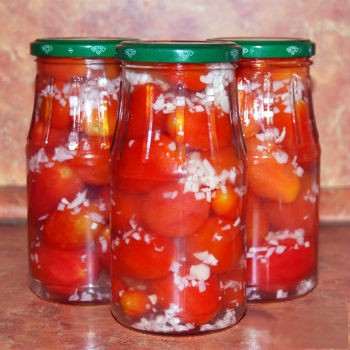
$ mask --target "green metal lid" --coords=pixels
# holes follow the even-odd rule
[[[221,38],[213,38],[214,41],[221,40],[233,42],[243,47],[242,58],[282,58],[305,57],[309,57],[315,55],[315,44],[311,41],[307,39],[270,37],[265,38],[251,37],[225,37]]]
[[[120,60],[131,62],[175,63],[209,63],[232,62],[238,61],[241,57],[242,48],[233,43],[225,42],[191,41],[124,41],[117,46],[116,51],[116,58]]]
[[[31,55],[45,57],[61,57],[84,58],[100,58],[115,57],[115,46],[122,42],[124,40],[134,40],[131,38],[109,38],[105,37],[97,38],[90,38],[68,37],[66,38],[45,38],[37,39],[30,44],[30,51]]]

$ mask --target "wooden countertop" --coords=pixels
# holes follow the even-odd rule
[[[26,235],[26,224],[8,225],[2,224],[0,228],[0,280],[2,286],[0,292],[0,350],[25,350],[57,349],[68,350],[106,350],[113,349],[124,350],[171,349],[192,350],[215,349],[223,350],[228,349],[260,350],[265,349],[348,349],[348,323],[349,261],[350,226],[342,225],[328,225],[320,228],[319,283],[315,290],[303,297],[290,301],[261,304],[248,304],[246,316],[235,326],[221,332],[198,336],[177,337],[148,335],[127,329],[117,323],[112,316],[108,305],[94,306],[77,306],[58,304],[41,300],[32,293],[27,286]]]

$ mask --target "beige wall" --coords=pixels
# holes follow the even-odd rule
[[[312,69],[314,105],[322,148],[322,162],[321,183],[323,187],[350,187],[350,9],[349,0],[217,0],[213,1],[203,0],[67,0],[57,1],[35,0],[28,1],[18,0],[6,1],[2,0],[0,4],[1,31],[0,36],[0,185],[25,185],[25,163],[24,148],[31,115],[33,99],[33,83],[35,72],[34,58],[29,55],[29,44],[34,38],[49,36],[127,36],[149,39],[203,39],[219,36],[288,36],[309,38],[317,43],[317,52]]]

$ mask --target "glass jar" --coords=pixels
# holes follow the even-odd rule
[[[31,54],[37,56],[36,63],[37,68],[34,107],[27,145],[28,235],[29,263],[29,286],[34,293],[45,299],[71,303],[94,303],[109,302],[110,291],[109,274],[109,246],[110,240],[109,217],[109,170],[111,141],[115,128],[118,105],[118,93],[120,82],[120,63],[114,58],[115,47],[122,39],[54,38],[36,40],[31,43]]]
[[[245,251],[241,215],[243,195],[245,191],[245,152],[234,95],[236,91],[234,63],[240,57],[240,48],[230,43],[181,42],[124,42],[117,46],[117,58],[122,60],[121,108],[112,153],[111,188],[111,262],[112,312],[120,323],[131,328],[153,333],[178,334],[191,334],[202,333],[229,327],[243,316],[245,309]]]
[[[312,103],[309,67],[311,63],[310,57],[315,53],[315,45],[310,40],[281,38],[231,38],[243,48],[243,58],[238,64],[237,75],[240,116],[247,149],[247,181],[248,189],[245,208],[245,218],[247,241],[247,300],[277,300],[289,299],[306,294],[314,288],[317,282],[317,259],[320,158],[320,148]]]

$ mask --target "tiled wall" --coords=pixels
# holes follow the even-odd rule
[[[25,185],[25,164],[24,147],[32,110],[33,96],[33,84],[35,71],[34,58],[29,55],[29,42],[38,37],[53,36],[127,36],[151,39],[203,39],[220,36],[289,36],[310,38],[317,43],[317,52],[312,69],[314,104],[322,147],[322,166],[321,183],[323,187],[350,187],[350,10],[349,0],[217,0],[213,1],[203,0],[65,0],[57,1],[35,0],[0,1],[0,17],[2,22],[0,36],[0,185]]]

